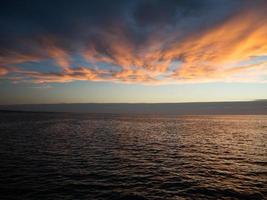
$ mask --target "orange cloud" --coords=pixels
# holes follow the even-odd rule
[[[0,55],[0,76],[5,76],[9,74],[9,73],[16,72],[20,71],[20,69],[14,65],[18,64],[26,62],[37,62],[41,60],[41,57],[37,55],[31,54],[24,54],[12,51],[13,52],[5,52],[4,54]]]
[[[0,64],[4,65],[17,64],[27,62],[36,62],[41,60],[41,56],[36,55],[32,54],[25,54],[16,52],[12,51],[14,52],[6,52],[5,54],[1,55],[0,56]]]
[[[175,44],[165,52],[165,58],[170,59],[182,57],[183,63],[182,67],[176,70],[175,76],[178,78],[191,79],[208,79],[215,78],[219,76],[224,77],[219,73],[230,75],[229,72],[237,72],[234,65],[232,71],[227,68],[228,64],[240,62],[256,56],[263,56],[267,55],[267,16],[263,15],[259,10],[252,10],[250,11],[243,12],[220,25],[208,30],[203,33],[188,38],[180,43]],[[238,72],[242,73],[244,68],[240,67]]]
[[[57,73],[53,73],[51,72],[47,73],[34,71],[30,71],[24,70],[19,72],[19,74],[16,78],[16,81],[20,80],[21,81],[25,80],[25,76],[30,78],[26,80],[29,82],[40,83],[62,83],[71,82],[76,80],[85,81],[91,80],[92,81],[97,81],[104,80],[100,77],[106,72],[104,71],[98,71],[91,69],[82,67],[80,68],[70,69],[67,71],[65,71]]]
[[[168,46],[165,38],[153,36],[141,47],[137,47],[125,38],[121,32],[112,37],[108,35],[107,38],[108,54],[104,54],[96,50],[95,48],[85,51],[85,56],[88,60],[96,62],[105,62],[119,66],[123,69],[121,72],[115,73],[114,77],[123,81],[131,80],[131,77],[135,77],[136,82],[141,81],[146,77],[161,82],[183,82],[187,80],[196,82],[203,81],[222,81],[231,79],[233,82],[236,74],[245,75],[248,73],[247,63],[239,67],[239,63],[243,61],[248,61],[254,57],[267,56],[267,17],[262,10],[252,8],[249,10],[245,10],[228,19],[228,20],[205,31],[189,36],[182,40],[175,40]],[[259,75],[259,72],[266,68],[266,63],[262,63],[260,69],[256,64],[249,67],[250,74],[255,74]],[[179,59],[182,63],[180,67],[177,66],[175,72],[170,75],[170,65]],[[158,80],[159,75],[166,78]],[[171,34],[169,40],[175,37]]]
[[[42,44],[44,48],[44,51],[47,52],[49,58],[53,59],[57,65],[65,71],[68,71],[70,67],[71,63],[70,55],[62,48],[61,48],[56,45],[56,41],[54,38],[48,37],[50,38],[42,38]]]
[[[93,64],[89,67],[73,68],[71,53],[58,45],[55,39],[47,38],[43,40],[41,49],[48,55],[43,57],[37,56],[12,53],[7,56],[0,56],[0,64],[6,67],[11,64],[15,64],[32,61],[38,61],[46,59],[52,59],[60,68],[62,72],[54,73],[46,73],[35,71],[19,70],[15,71],[22,81],[25,77],[36,83],[63,82],[68,82],[77,80],[104,81],[110,81],[130,83],[158,84],[173,83],[202,82],[216,81],[263,82],[266,77],[267,59],[267,41],[267,16],[264,12],[264,6],[261,10],[252,8],[242,10],[223,22],[198,33],[190,34],[183,38],[177,39],[177,32],[173,32],[169,34],[154,33],[141,44],[136,44],[122,28],[114,26],[110,31],[102,32],[96,32],[101,40],[100,42],[91,42],[86,48],[77,50],[86,60]],[[100,70],[100,63],[107,63],[110,69]],[[0,68],[0,76],[8,75],[8,70]],[[257,58],[262,59],[260,63]]]
[[[0,67],[0,76],[4,76],[4,75],[8,74],[8,69],[7,69],[4,67]]]

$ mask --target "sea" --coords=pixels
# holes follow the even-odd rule
[[[91,200],[146,200],[237,199],[267,199],[267,115],[209,115],[203,116],[129,115],[62,113],[45,113],[4,112],[0,114],[0,200],[22,200],[74,200],[78,199]]]

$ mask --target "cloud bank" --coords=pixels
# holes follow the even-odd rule
[[[207,0],[199,1],[195,0],[173,1],[111,1],[67,1],[30,1],[20,2],[6,0],[0,10],[0,78],[19,82],[48,83],[61,83],[79,80],[84,81],[104,81],[130,83],[153,84],[210,82],[220,81],[225,82],[267,82],[267,16],[266,12],[267,4],[264,0],[246,1],[239,1],[223,0],[217,1]]]

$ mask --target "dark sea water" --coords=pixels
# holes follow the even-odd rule
[[[176,117],[150,116],[114,116],[110,115],[62,114],[45,113],[41,114],[28,113],[0,113],[0,200],[17,199],[38,200],[43,199],[60,200],[64,199],[113,200],[140,200],[144,199],[155,200],[205,199],[267,199],[267,116],[180,116]]]

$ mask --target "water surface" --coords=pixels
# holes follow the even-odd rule
[[[142,199],[157,200],[200,199],[267,199],[267,116],[164,116],[124,116],[75,114],[31,113],[0,113],[0,193],[1,199],[67,199],[112,200],[119,199],[138,200]]]

